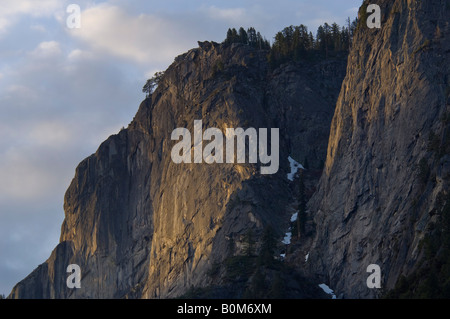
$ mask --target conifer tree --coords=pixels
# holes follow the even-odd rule
[[[285,298],[284,297],[285,285],[283,281],[279,272],[277,272],[274,277],[270,290],[270,298],[279,299]]]
[[[253,229],[249,229],[244,236],[244,243],[245,247],[244,248],[244,254],[247,256],[253,256],[255,248],[255,243],[254,234],[252,230]]]
[[[232,30],[230,27],[227,32],[227,35],[225,41],[224,39],[224,43],[229,44],[231,43],[233,35]]]
[[[238,35],[239,37],[239,42],[244,44],[248,44],[248,37],[247,33],[243,27],[240,27]]]
[[[306,215],[306,196],[305,192],[304,175],[303,170],[301,170],[299,175],[299,189],[298,202],[297,227],[298,237],[300,240],[301,236],[301,235],[305,233]]]
[[[253,47],[257,47],[257,37],[256,30],[252,27],[250,27],[247,32],[248,38],[248,44]]]
[[[164,74],[163,70],[162,72],[156,72],[152,78],[148,79],[142,90],[146,94],[147,98],[150,94],[154,93],[153,92],[160,82]]]
[[[264,265],[271,265],[273,261],[274,251],[275,251],[276,243],[275,234],[272,228],[273,227],[267,226],[264,230],[262,238],[262,241],[260,253],[260,263]]]

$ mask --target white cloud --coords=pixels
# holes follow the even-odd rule
[[[33,52],[32,50],[31,54],[35,57],[43,58],[55,56],[60,55],[62,51],[61,50],[60,44],[56,41],[45,41],[40,43],[39,44]]]
[[[138,16],[134,16],[127,14],[122,8],[104,3],[88,9],[82,12],[82,26],[80,29],[70,30],[69,34],[83,41],[91,46],[94,50],[114,55],[140,63],[147,63],[150,61],[163,63],[171,60],[185,49],[187,41],[183,39],[183,29],[173,21],[168,20],[155,15],[142,14]]]
[[[12,100],[12,98],[18,96],[22,97],[28,101],[33,101],[35,102],[38,98],[36,91],[25,85],[21,84],[11,84],[6,87],[4,91],[0,97],[0,101],[5,100]],[[4,108],[9,107],[11,107],[11,105],[5,105]],[[18,106],[16,107],[20,106],[20,103],[14,105]]]
[[[57,9],[61,7],[61,0],[40,0],[39,2],[34,0],[19,0],[21,1],[13,0],[2,0],[2,15],[9,16],[17,14],[28,14],[34,16],[38,16],[47,15],[51,13]]]
[[[152,63],[166,66],[172,62],[175,57],[196,46],[198,40],[217,40],[217,33],[223,39],[226,34],[226,29],[231,21],[243,20],[245,9],[221,9],[214,7],[201,7],[183,14],[172,13],[156,14],[141,13],[133,14],[121,7],[105,3],[88,8],[81,12],[81,29],[67,30],[67,34],[76,39],[81,41],[81,46],[88,46],[88,50],[96,54],[120,57],[132,62],[147,66]]]
[[[12,200],[35,200],[49,193],[55,186],[55,180],[57,177],[52,173],[50,168],[35,162],[37,156],[28,152],[23,153],[23,150],[13,148],[2,155],[0,162],[0,176],[2,176],[0,184],[0,198]]]
[[[246,14],[246,10],[243,8],[219,8],[215,6],[211,6],[206,9],[206,10],[211,18],[213,19],[217,19],[224,20],[232,25],[237,23],[241,23],[246,20],[247,16]]]
[[[92,53],[92,52],[79,49],[73,49],[68,55],[68,59],[74,61],[79,60],[83,60],[90,59],[94,58],[94,55]]]
[[[63,4],[60,0],[42,0],[38,1],[32,0],[2,0],[1,4],[0,17],[0,35],[8,30],[18,19],[22,15],[28,15],[34,17],[50,16],[55,14],[55,12],[60,11]]]
[[[9,25],[10,25],[10,21],[4,17],[0,16],[0,34],[4,33]]]
[[[31,30],[36,31],[42,33],[46,32],[47,31],[45,27],[43,25],[39,24],[34,24],[36,25],[31,25],[30,28]]]
[[[71,137],[71,133],[67,125],[61,122],[51,121],[44,121],[36,124],[31,128],[28,134],[29,139],[35,146],[40,147],[59,147],[68,143]]]

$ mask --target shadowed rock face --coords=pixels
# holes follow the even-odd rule
[[[284,209],[292,200],[292,189],[285,175],[289,172],[288,155],[292,156],[302,163],[306,157],[311,166],[317,167],[325,158],[330,125],[335,103],[345,74],[345,57],[323,62],[284,65],[272,72],[268,68],[265,52],[235,44],[226,46],[203,41],[200,46],[178,57],[168,69],[155,92],[141,104],[135,117],[127,128],[108,138],[95,153],[80,163],[65,196],[64,206],[65,218],[61,230],[60,243],[51,254],[50,258],[14,287],[10,298],[163,298],[180,296],[193,286],[220,285],[221,276],[213,280],[206,274],[214,263],[220,263],[232,253],[239,255],[243,234],[251,228],[258,238],[266,225],[271,225],[281,238],[291,214]],[[203,120],[203,128],[217,127],[224,132],[227,127],[280,128],[280,169],[276,175],[260,175],[259,164],[174,164],[170,156],[172,147],[176,142],[171,140],[171,132],[178,127],[188,128],[192,133],[194,120]],[[78,264],[81,269],[81,289],[67,289],[66,282],[68,275],[66,269],[69,264]]]
[[[439,138],[448,136],[443,117],[449,110],[450,58],[450,3],[444,0],[416,1],[374,1],[380,5],[382,13],[382,28],[370,30],[363,25],[359,27],[349,58],[347,72],[338,101],[332,123],[325,169],[315,195],[308,204],[316,225],[316,233],[309,257],[310,273],[316,275],[329,284],[338,296],[350,298],[371,298],[377,295],[376,289],[368,289],[366,284],[368,264],[377,264],[381,267],[382,287],[391,290],[400,275],[408,275],[416,268],[422,256],[419,244],[428,227],[437,217],[432,213],[437,207],[438,193],[448,191],[450,156],[443,154],[436,156],[429,148],[429,137],[435,132]],[[419,164],[422,158],[430,168],[432,173],[427,181],[421,181]],[[365,1],[363,7],[369,3]]]

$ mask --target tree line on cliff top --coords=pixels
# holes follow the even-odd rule
[[[354,33],[358,22],[356,18],[352,23],[349,17],[345,26],[340,26],[336,23],[329,24],[325,23],[319,26],[315,36],[305,25],[301,24],[298,26],[290,26],[277,33],[272,44],[264,37],[255,28],[251,27],[246,30],[241,26],[238,30],[234,28],[229,28],[225,40],[221,43],[229,45],[235,43],[245,44],[260,50],[264,50],[268,51],[267,57],[270,67],[274,69],[282,64],[292,61],[308,60],[315,59],[327,59],[341,53],[347,53],[350,49]],[[151,94],[157,86],[164,73],[165,72],[156,72],[153,78],[148,79],[142,90],[147,95]]]
[[[341,27],[336,23],[329,24],[325,23],[319,26],[315,36],[305,25],[301,24],[298,26],[290,26],[277,33],[272,44],[251,26],[246,30],[241,26],[238,31],[234,28],[228,29],[224,44],[241,43],[263,50],[268,50],[268,61],[273,68],[287,62],[315,58],[328,58],[342,52],[348,52],[351,46],[353,36],[357,26],[357,18],[352,22],[348,17],[346,25]]]

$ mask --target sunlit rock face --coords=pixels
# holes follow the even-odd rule
[[[316,235],[312,245],[308,263],[311,273],[321,277],[340,297],[355,298],[373,298],[380,294],[380,289],[368,289],[366,282],[368,277],[367,268],[371,263],[381,266],[382,286],[386,290],[392,289],[401,275],[408,275],[417,267],[423,254],[420,244],[430,225],[435,222],[442,202],[438,195],[448,193],[449,169],[450,157],[445,151],[448,127],[445,117],[450,108],[449,103],[450,84],[449,59],[450,42],[448,37],[450,10],[448,1],[399,1],[376,1],[381,7],[381,28],[368,29],[363,21],[358,28],[348,60],[347,74],[342,86],[332,123],[325,169],[315,195],[308,204],[316,226]],[[438,156],[430,141],[435,134],[441,146]],[[370,2],[365,1],[360,10],[360,17]]]
[[[223,270],[213,278],[207,273],[215,265],[221,265],[227,257],[243,253],[243,235],[251,228],[257,243],[265,226],[271,225],[281,240],[292,213],[284,208],[293,201],[292,181],[286,178],[290,168],[288,159],[290,155],[302,164],[306,158],[311,167],[321,167],[325,159],[331,119],[346,68],[346,57],[317,62],[288,63],[272,71],[267,65],[267,52],[239,44],[227,45],[200,41],[199,47],[179,56],[166,71],[155,92],[142,102],[135,117],[129,126],[102,143],[96,153],[81,162],[66,193],[64,204],[65,218],[61,230],[60,243],[51,254],[50,258],[14,287],[10,297],[15,298],[165,298],[181,296],[192,287],[218,286],[223,284]],[[225,132],[226,128],[279,128],[279,169],[276,174],[260,174],[261,163],[247,163],[198,164],[174,163],[170,152],[176,142],[170,138],[175,128],[186,128],[192,132],[195,120],[202,120],[203,129],[217,128]],[[66,282],[69,275],[66,271],[68,264],[79,264],[81,272],[81,288],[69,289]],[[234,292],[230,290],[222,295],[231,296]]]

